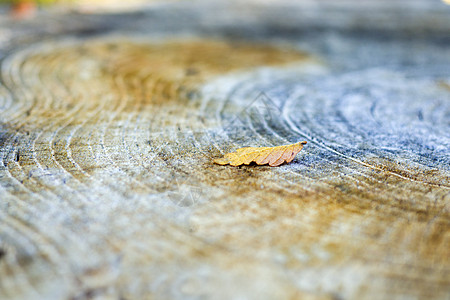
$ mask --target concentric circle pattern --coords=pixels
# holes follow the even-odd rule
[[[37,24],[12,24],[7,31],[13,37],[1,48],[0,101],[0,299],[445,299],[450,291],[450,216],[447,208],[450,200],[450,23],[440,5],[416,11],[413,4],[410,9],[428,32],[420,32],[401,15],[387,14],[384,25],[377,22],[385,8],[379,4],[371,8],[380,14],[368,15],[368,23],[380,27],[358,30],[359,10],[326,2],[323,7],[295,5],[263,6],[243,5],[241,11],[221,2],[199,3],[196,11],[181,3],[156,6],[141,14],[105,16],[64,15],[69,25],[59,25],[58,30],[32,28]],[[309,142],[292,163],[276,168],[265,166],[224,167],[212,164],[213,159],[243,146],[275,146],[305,140]],[[205,11],[219,7],[228,18],[211,18]],[[320,27],[312,21],[319,15],[330,16]],[[340,26],[342,10],[353,21]],[[41,24],[65,19],[55,14]],[[243,15],[255,17],[238,25]],[[185,19],[162,18],[176,13]],[[436,28],[426,21],[434,19]]]

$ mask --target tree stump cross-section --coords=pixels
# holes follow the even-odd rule
[[[371,2],[357,6],[324,1],[321,6],[283,1],[276,3],[199,1],[194,5],[181,1],[145,7],[142,12],[92,15],[70,12],[39,12],[35,19],[19,22],[1,16],[0,38],[7,36],[0,45],[0,299],[446,299],[450,293],[450,219],[448,208],[450,197],[450,40],[450,9],[442,3],[426,4],[422,0],[406,6]],[[269,147],[304,141],[308,142],[292,162],[278,167],[250,165],[237,167],[215,165],[213,160],[244,146]]]

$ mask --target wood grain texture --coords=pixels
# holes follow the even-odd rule
[[[274,3],[198,1],[155,5],[136,13],[91,16],[77,13],[42,12],[36,19],[22,22],[0,19],[0,264],[0,299],[387,299],[448,299],[450,283],[450,133],[450,9],[441,3],[368,1],[363,7],[350,2],[323,1],[320,5],[283,1]],[[284,145],[304,140],[309,143],[290,164],[274,168],[267,166],[224,167],[213,164],[213,159],[240,147]]]

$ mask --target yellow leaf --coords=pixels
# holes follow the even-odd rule
[[[279,166],[285,162],[290,163],[307,142],[303,141],[294,144],[272,147],[246,147],[238,149],[234,152],[226,154],[223,158],[215,159],[214,163],[221,165],[229,164],[233,166],[238,166],[243,164],[248,165],[252,162],[254,162],[259,165],[269,164],[269,166]]]

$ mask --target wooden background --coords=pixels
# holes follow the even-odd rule
[[[438,1],[309,1],[176,1],[150,4],[134,12],[99,14],[52,10],[40,12],[34,19],[19,21],[0,16],[0,299],[441,299],[450,299],[450,152],[450,7]],[[265,166],[230,167],[214,165],[211,160],[242,146],[275,146],[303,140],[309,142],[292,163],[276,168]]]

